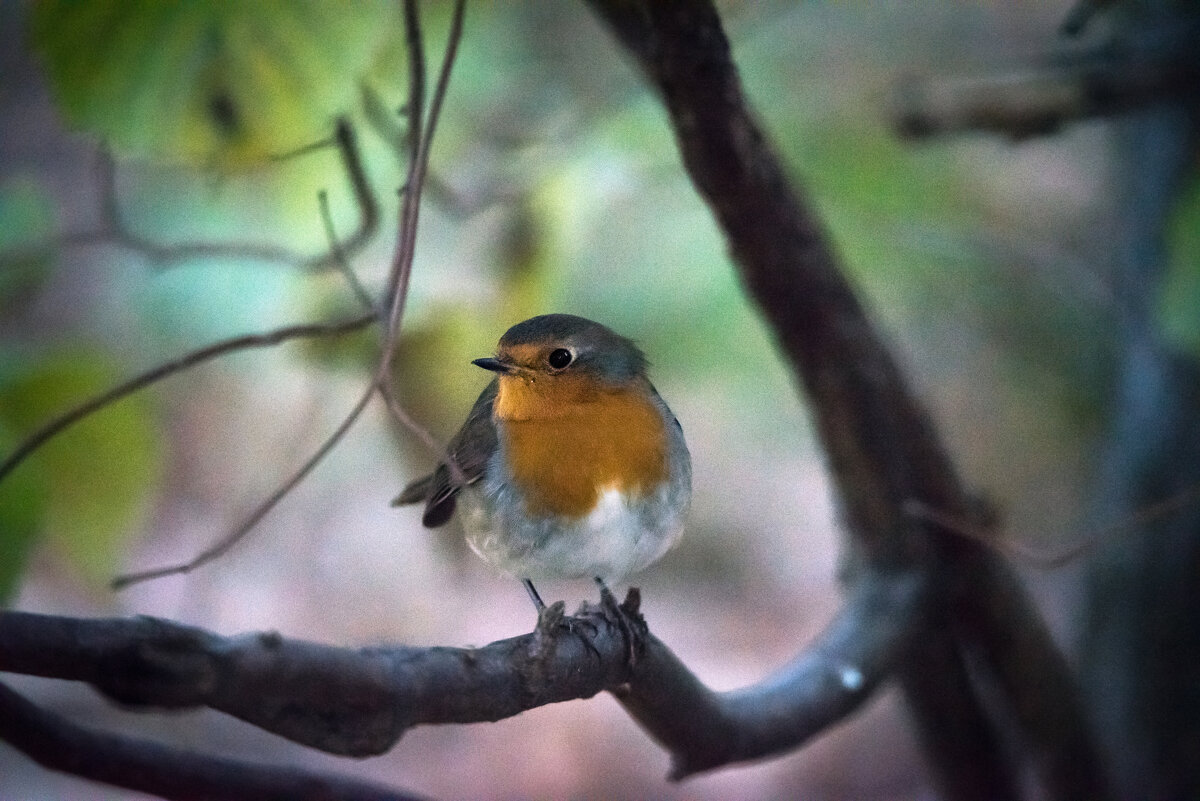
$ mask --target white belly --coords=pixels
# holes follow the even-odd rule
[[[526,519],[522,514],[504,514],[495,498],[507,490],[501,486],[488,496],[474,491],[463,516],[469,544],[478,555],[501,570],[518,579],[599,577],[610,583],[617,583],[659,559],[677,540],[682,530],[687,498],[679,496],[680,486],[665,485],[650,497],[629,498],[615,489],[604,492],[592,512],[578,521],[566,521],[561,518]]]

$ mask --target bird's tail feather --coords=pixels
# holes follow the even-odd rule
[[[413,481],[406,486],[397,497],[392,500],[391,506],[395,507],[413,504],[427,500],[435,476],[431,474]]]

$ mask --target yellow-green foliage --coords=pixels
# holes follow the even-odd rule
[[[32,41],[42,56],[60,104],[75,127],[100,136],[121,153],[164,160],[236,167],[254,164],[327,135],[330,119],[358,101],[360,77],[368,70],[395,11],[385,0],[338,2],[334,0],[263,0],[252,2],[142,0],[113,3],[108,0],[51,0],[37,4],[32,15]]]
[[[163,445],[150,400],[139,394],[98,412],[48,442],[0,484],[0,598],[11,592],[35,537],[44,536],[85,582],[100,584],[113,577],[124,543],[137,531],[157,486],[163,464]],[[16,443],[50,419],[118,382],[118,368],[102,351],[77,349],[26,359],[14,355],[0,360],[0,453],[8,455]]]

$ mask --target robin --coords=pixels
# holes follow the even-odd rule
[[[657,561],[680,536],[691,493],[691,465],[681,426],[646,376],[646,358],[632,341],[595,322],[564,313],[533,317],[510,328],[500,340],[494,357],[476,359],[471,363],[497,375],[479,396],[447,450],[458,471],[443,463],[432,474],[410,483],[393,502],[394,506],[425,502],[422,524],[433,529],[448,522],[460,499],[468,544],[481,558],[523,582],[538,611],[545,608],[532,579],[594,577],[604,596],[611,597],[605,582],[615,583]]]

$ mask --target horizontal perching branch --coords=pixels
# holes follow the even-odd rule
[[[476,648],[386,646],[350,649],[287,639],[271,632],[225,637],[194,627],[148,617],[92,620],[9,611],[0,613],[0,671],[89,683],[104,695],[128,707],[154,709],[213,708],[300,744],[335,754],[362,757],[388,751],[410,727],[425,724],[495,721],[544,704],[591,697],[604,690],[616,692],[635,717],[671,751],[676,777],[793,748],[855,710],[889,674],[903,648],[924,589],[920,578],[900,574],[861,584],[841,612],[803,653],[774,677],[750,688],[720,693],[709,690],[645,627],[638,613],[638,596],[632,591],[622,608],[639,623],[644,649],[631,668],[623,625],[603,606],[585,605],[574,618],[563,618],[561,601],[532,633]]]

